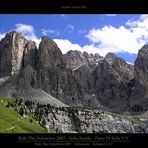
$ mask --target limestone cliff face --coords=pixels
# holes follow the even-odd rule
[[[65,61],[63,59],[62,53],[60,49],[59,49],[57,45],[54,41],[50,39],[46,36],[42,37],[42,40],[40,44],[39,43],[39,47],[37,57],[37,67],[42,68],[42,67],[49,68],[49,69],[52,68],[59,66],[57,65],[62,65],[63,67],[67,66],[65,65]]]
[[[80,97],[82,101],[83,102],[79,102],[84,106],[86,106],[90,108],[99,108],[100,106],[100,104],[97,99],[94,82],[94,78],[92,74],[93,70],[97,67],[98,61],[102,60],[102,57],[98,54],[88,54],[87,52],[83,52],[83,53],[79,51],[75,50],[73,51],[71,50],[65,54],[64,57],[64,58],[66,62],[67,68],[72,70],[73,72],[73,76],[78,85],[77,84],[77,89],[78,89],[80,93]],[[73,97],[73,101],[74,103],[78,101],[80,99]]]
[[[101,57],[98,53],[94,54],[90,54],[86,52],[83,52],[83,53],[77,50],[71,50],[67,52],[64,56],[66,62],[67,68],[69,68],[73,70],[75,70],[82,66],[84,66],[89,67],[92,71],[95,68],[98,63],[98,61],[99,61],[104,57]]]
[[[33,41],[28,41],[25,46],[24,48],[23,59],[23,68],[24,68],[28,65],[32,65],[34,68],[36,64],[37,47],[37,46],[35,42]]]
[[[135,84],[138,85],[145,86],[143,87],[148,88],[148,82],[147,84],[148,76],[148,45],[146,45],[142,47],[139,51],[138,56],[136,60],[134,66],[135,64]]]
[[[68,51],[64,57],[66,62],[67,68],[69,68],[73,70],[74,70],[80,67],[85,65],[86,67],[88,64],[86,58],[84,57],[81,51],[76,50],[72,51],[74,50],[69,50],[71,51]]]
[[[137,112],[143,112],[148,109],[148,45],[145,45],[139,50],[137,58],[134,64],[134,85],[132,90],[132,94],[130,98],[130,106],[132,111],[136,113]]]
[[[83,56],[85,57],[87,61],[90,66],[94,64],[97,64],[99,60],[100,61],[103,57],[102,57],[98,54],[100,53],[92,54],[93,53],[90,54],[86,52],[83,52]]]
[[[43,37],[41,42],[39,46],[39,48],[36,59],[36,65],[37,77],[39,85],[39,88],[43,89],[43,90],[57,98],[61,101],[62,101],[71,105],[73,105],[72,98],[73,97],[80,101],[76,102],[76,103],[82,105],[81,100],[80,96],[81,96],[79,89],[78,91],[79,85],[75,80],[72,74],[72,70],[66,68],[66,63],[64,59],[61,51],[58,47],[56,43],[47,37]]]
[[[22,65],[23,53],[25,45],[27,42],[27,41],[23,36],[21,33],[13,32],[11,32],[6,34],[5,38],[3,38],[0,42],[0,78],[7,76],[11,76],[19,74],[22,68]]]
[[[99,62],[97,67],[93,72],[93,74],[95,82],[95,86],[98,98],[99,101],[107,108],[111,111],[121,113],[128,107],[129,88],[128,85],[133,78],[134,74],[134,72],[133,68],[122,59],[117,57],[114,54],[110,53],[106,55],[105,59]]]
[[[64,61],[62,57],[62,53],[54,41],[51,40],[47,37],[43,37],[41,42],[39,46],[38,52],[36,58],[36,68],[38,76],[39,86],[42,89],[49,93],[55,93],[55,95],[58,88],[57,84],[58,78],[58,70],[59,66],[63,66],[64,70],[65,69],[65,65]]]

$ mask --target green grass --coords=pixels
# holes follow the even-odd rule
[[[39,125],[35,119],[34,120],[33,118],[31,123],[28,118],[25,118],[19,115],[15,110],[10,107],[5,107],[5,104],[9,103],[7,102],[14,103],[15,105],[15,100],[14,100],[7,98],[0,98],[0,133],[46,133],[47,131],[47,130]]]

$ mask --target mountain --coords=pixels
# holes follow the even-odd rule
[[[147,102],[147,91],[148,87],[147,82],[148,75],[147,72],[148,54],[146,45],[139,51],[138,56],[134,65],[129,64],[123,59],[118,57],[113,53],[108,53],[105,57],[101,57],[98,53],[94,54],[90,54],[86,52],[81,52],[76,50],[72,51],[72,49],[63,55],[60,49],[54,41],[46,36],[43,36],[38,48],[37,47],[35,42],[26,40],[22,34],[14,31],[12,31],[5,36],[0,42],[0,96],[3,97],[19,98],[47,104],[50,103],[58,107],[63,106],[87,107],[93,109],[101,109],[121,114],[128,113],[133,113],[136,107],[142,108],[140,113],[138,109],[136,109],[135,114],[139,114],[144,112],[148,109]]]
[[[137,58],[134,64],[134,84],[132,89],[132,93],[130,97],[130,101],[131,111],[134,113],[141,113],[147,111],[148,107],[148,82],[147,84],[148,78],[148,45],[145,45],[139,50]]]
[[[108,53],[104,59],[99,62],[97,67],[96,68],[93,72],[93,74],[95,81],[95,86],[98,99],[105,108],[107,108],[111,111],[121,113],[123,113],[126,108],[127,108],[128,104],[128,99],[129,95],[128,93],[129,89],[128,86],[129,82],[133,79],[134,74],[134,70],[133,66],[126,63],[123,59],[119,58],[114,54],[112,53]]]
[[[129,64],[123,59],[117,56],[113,53],[109,53],[104,57],[102,57],[98,54],[91,54],[75,50],[74,51],[70,50],[65,54],[63,54],[57,44],[51,39],[46,36],[43,36],[38,48],[34,41],[29,41],[20,33],[13,31],[6,34],[6,35],[0,42],[0,97],[4,98],[5,97],[14,99],[13,101],[17,100],[24,101],[20,105],[8,103],[10,105],[4,107],[11,107],[19,113],[21,109],[25,114],[31,112],[33,116],[39,123],[41,125],[48,130],[53,129],[58,132],[78,132],[82,133],[97,132],[120,132],[118,133],[127,132],[131,133],[140,132],[147,132],[148,119],[147,115],[148,107],[148,86],[147,82],[148,78],[148,45],[143,46],[139,52],[134,65]],[[8,121],[0,121],[0,122],[5,123],[10,126]],[[7,108],[4,112],[8,110]]]
[[[11,32],[6,34],[5,38],[3,38],[0,42],[0,59],[1,63],[0,72],[0,78],[7,76],[11,76],[19,74],[22,68],[22,62],[24,47],[27,41],[23,36],[21,33],[13,32]]]
[[[74,50],[71,50],[69,51],[63,56],[66,62],[67,68],[69,68],[73,70],[75,70],[82,66],[86,66],[90,68],[90,69],[94,69],[98,63],[98,61],[102,60],[103,56],[102,58],[98,53],[94,54],[90,54],[86,52],[81,53],[83,52],[76,50],[72,51]]]
[[[51,64],[54,62],[52,61],[48,61],[48,56],[46,56],[46,51],[47,53],[49,52],[45,49],[48,44],[47,40],[48,41],[46,37],[43,37],[43,41],[40,43],[40,47],[38,51],[38,48],[37,50],[36,43],[32,41],[28,41],[23,37],[21,33],[13,32],[9,32],[0,42],[0,59],[1,63],[0,70],[0,96],[4,97],[21,98],[31,100],[43,103],[48,103],[52,102],[56,105],[58,106],[59,104],[63,106],[67,106],[63,103],[62,103],[39,88],[47,89],[45,87],[49,88],[49,86],[47,87],[46,83],[42,87],[42,83],[44,83],[44,79],[42,77],[44,76],[45,79],[47,79],[46,75],[42,75],[47,73],[46,69],[48,69],[47,66],[55,66]],[[60,53],[62,58],[62,53],[61,53],[60,49],[57,49],[57,55],[53,58],[57,58],[57,62],[56,64],[58,64],[58,53],[59,55]],[[51,50],[49,54],[53,57],[52,52],[52,45],[49,49],[51,49]],[[47,75],[52,73],[51,70]],[[49,39],[49,43],[54,43],[50,41]],[[58,48],[55,44],[53,46],[54,46]],[[41,70],[40,66],[43,66]],[[40,59],[43,58],[43,60]],[[54,63],[55,64],[55,60]]]
[[[64,56],[64,58],[66,62],[67,68],[69,68],[73,70],[74,70],[82,66],[87,65],[88,65],[87,60],[83,55],[81,51],[76,50],[74,51],[71,50],[67,52]]]

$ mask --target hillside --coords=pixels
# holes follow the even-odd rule
[[[24,117],[19,114],[16,109],[16,105],[15,100],[14,100],[7,98],[0,98],[0,133],[45,133],[48,131],[45,128],[41,127],[37,121],[30,116],[32,115],[28,115],[28,117]],[[13,107],[8,107],[9,105],[10,104],[15,107],[11,108]]]
[[[87,108],[81,107],[60,107],[52,106],[49,104],[36,104],[32,102],[28,101],[18,100],[14,100],[7,98],[0,98],[0,133],[143,133],[147,132],[147,120],[140,118],[136,116],[135,117],[131,116],[121,116],[121,115],[94,109],[91,110]]]

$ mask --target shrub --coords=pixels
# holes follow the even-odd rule
[[[21,106],[19,114],[22,116],[24,115],[24,110]]]

